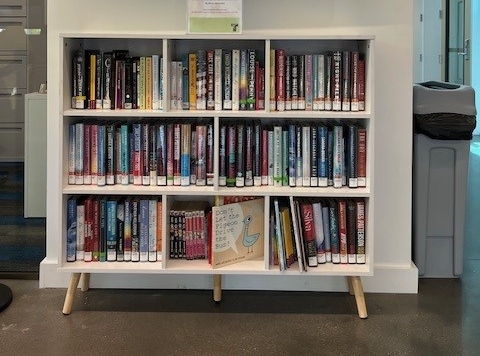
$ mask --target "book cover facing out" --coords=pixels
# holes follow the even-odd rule
[[[252,200],[213,207],[212,210],[213,234],[212,249],[212,268],[218,268],[244,261],[263,256],[264,252],[264,199],[260,198]]]

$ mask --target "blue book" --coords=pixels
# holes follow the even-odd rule
[[[148,262],[149,246],[149,199],[141,199],[139,203],[139,225],[138,229],[139,233],[139,244],[140,262]]]
[[[326,126],[321,125],[317,127],[318,143],[318,153],[317,157],[318,165],[318,187],[328,187],[328,130]]]
[[[121,185],[128,185],[129,183],[130,162],[129,161],[130,156],[129,141],[129,124],[122,124],[120,133],[121,141],[121,153],[120,151],[121,159]]]
[[[106,205],[106,223],[107,227],[106,230],[106,251],[107,261],[117,261],[117,254],[116,256],[117,248],[117,200],[107,200]]]
[[[77,203],[76,198],[73,197],[68,199],[67,204],[67,223],[66,238],[67,242],[66,247],[67,247],[66,254],[66,262],[74,262],[76,259],[76,241],[77,227],[76,229],[77,223]]]
[[[332,258],[332,262],[337,264],[340,263],[340,254],[339,239],[338,226],[338,222],[337,207],[336,209],[337,202],[332,200],[329,204],[329,218],[330,236],[331,252]]]

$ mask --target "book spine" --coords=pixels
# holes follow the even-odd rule
[[[132,203],[132,199],[128,198],[124,200],[124,234],[123,232],[124,238],[124,261],[132,261]]]
[[[348,186],[351,188],[358,188],[358,128],[354,125],[348,125],[348,169]]]
[[[283,173],[283,169],[282,165],[283,161],[282,156],[282,126],[274,126],[273,131],[273,186],[282,186]]]
[[[239,110],[247,110],[248,83],[249,78],[248,75],[248,50],[242,49],[240,52],[240,69],[239,92]]]
[[[219,186],[227,186],[227,158],[226,154],[227,150],[227,127],[225,124],[221,124],[219,131],[219,178],[218,182]]]
[[[124,104],[124,109],[133,109],[133,61],[131,57],[125,59],[124,64],[124,95],[125,99]]]
[[[158,163],[157,156],[157,126],[154,122],[148,126],[149,144],[149,167],[148,165],[149,171],[149,182],[150,186],[157,186],[157,167]]]
[[[340,263],[344,264],[348,263],[348,255],[347,232],[347,206],[346,201],[342,199],[338,201],[338,225],[339,241]]]
[[[159,91],[159,76],[160,56],[156,54],[155,54],[151,56],[152,65],[151,63],[152,68],[151,73],[152,92],[151,97],[152,95],[152,109],[154,110],[158,110],[159,108],[159,102],[160,98]]]
[[[157,199],[149,199],[148,202],[149,206],[148,211],[148,262],[155,262],[157,259],[157,203]]]
[[[188,55],[189,67],[188,71],[189,79],[189,94],[188,98],[189,104],[189,110],[196,110],[197,106],[197,64],[197,57],[196,53],[189,53]]]
[[[120,127],[121,133],[120,138],[121,136],[121,147],[120,156],[121,160],[120,181],[122,185],[128,185],[129,183],[130,162],[129,161],[130,154],[129,139],[129,124],[122,124]]]
[[[190,186],[190,168],[191,136],[191,124],[186,123],[181,125],[181,186]]]
[[[222,75],[223,67],[222,62],[223,56],[222,49],[215,49],[214,52],[214,109],[218,111],[222,110],[223,105],[223,96],[222,83]]]
[[[206,157],[206,171],[207,185],[210,186],[214,185],[215,176],[214,175],[214,132],[213,123],[209,123],[205,126],[207,126]]]
[[[112,99],[111,85],[112,79],[112,60],[113,52],[106,52],[102,54],[103,74],[102,83],[103,81],[103,86],[102,109],[111,109]]]
[[[321,125],[317,127],[318,135],[318,187],[327,187],[328,185],[328,130],[326,126]]]
[[[125,219],[125,207],[123,199],[117,202],[116,216],[116,262],[124,262],[124,237],[125,225],[124,227]]]
[[[105,186],[106,182],[106,165],[105,167],[106,161],[106,129],[105,125],[99,123],[97,130],[97,186]]]
[[[196,81],[197,85],[196,92],[196,110],[206,110],[207,106],[206,98],[207,90],[207,63],[206,52],[203,50],[198,50],[196,54],[197,54],[197,60]]]
[[[359,76],[358,68],[359,60],[359,52],[357,51],[353,51],[351,57],[351,111],[359,111],[359,98],[358,94]]]
[[[78,109],[85,109],[87,101],[86,90],[86,63],[85,52],[82,50],[80,50],[75,53],[73,58],[74,76],[73,85],[74,89],[72,102],[73,108]]]
[[[67,219],[66,242],[66,262],[74,262],[76,259],[77,230],[77,201],[75,197],[72,197],[67,200]]]
[[[229,50],[224,50],[223,53],[223,110],[232,110],[232,52]]]
[[[295,179],[295,185],[300,187],[303,186],[303,134],[303,130],[302,126],[298,125],[295,125],[296,133],[296,149],[295,170],[296,174]]]
[[[152,74],[152,57],[150,56],[146,56],[145,59],[145,109],[150,110],[151,110],[153,106],[152,105],[153,101],[152,94],[153,83],[152,82],[153,75]]]
[[[163,226],[163,211],[162,202],[161,200],[157,200],[157,206],[156,204],[157,213],[156,234],[157,234],[156,239],[156,260],[158,261],[162,261],[162,248]]]
[[[107,256],[106,257],[107,245],[107,217],[106,198],[103,197],[99,199],[99,262],[106,262]]]
[[[234,49],[232,52],[232,106],[232,110],[236,111],[240,110],[240,50]]]
[[[270,111],[274,111],[277,109],[276,106],[276,50],[272,49],[271,49],[269,55],[270,53],[269,68],[269,84],[268,82],[269,88],[269,107]]]
[[[173,126],[173,186],[181,186],[181,124],[175,123]]]
[[[156,149],[157,155],[157,186],[165,186],[167,183],[166,155],[166,124],[159,124],[157,127],[157,137],[156,141],[157,145]]]
[[[346,214],[347,220],[347,230],[346,228],[347,236],[347,259],[349,264],[356,264],[356,236],[357,238],[356,225],[357,221],[356,204],[353,200],[347,200],[347,210]]]
[[[236,168],[236,174],[235,187],[245,187],[245,150],[246,152],[245,145],[245,125],[243,122],[237,124],[236,131],[237,135],[236,142],[236,156],[235,160]]]
[[[75,126],[75,185],[83,185],[84,183],[84,127],[84,123],[76,123]]]
[[[276,101],[276,111],[285,111],[285,52],[282,48],[275,51],[275,81],[276,89],[275,87]],[[293,91],[292,94],[293,97]],[[292,107],[293,110],[293,104]]]
[[[253,180],[254,158],[254,144],[253,127],[252,123],[247,123],[245,126],[245,186],[253,186]]]
[[[288,129],[283,127],[282,128],[282,138],[281,155],[282,165],[281,163],[282,169],[282,186],[288,186],[289,184],[289,157],[288,153],[289,149],[288,138]]]
[[[106,177],[106,185],[114,185],[115,183],[115,128],[115,124],[107,124],[106,129],[106,169],[105,173]]]
[[[289,187],[296,187],[296,144],[297,146],[296,139],[296,125],[291,122],[288,126],[288,173]]]
[[[313,109],[313,79],[314,75],[313,70],[313,55],[309,54],[308,54],[306,55],[305,56],[305,83],[304,81],[305,87],[305,110],[310,111],[314,110]]]
[[[246,110],[256,110],[256,51],[253,49],[248,49],[247,52],[247,61],[248,59],[247,68],[247,85]]]
[[[142,147],[142,127],[140,123],[134,123],[133,126],[133,167],[133,175],[134,185],[142,185],[143,160],[142,157],[143,150]]]
[[[233,124],[229,124],[227,128],[227,150],[226,154],[227,160],[227,177],[226,182],[228,187],[234,187],[236,182],[236,149],[237,145],[236,140],[237,142],[236,126]]]
[[[85,240],[85,204],[83,200],[81,201],[77,201],[77,219],[76,224],[77,228],[76,251],[76,261],[80,261],[84,260]]]
[[[84,237],[85,241],[84,248],[84,262],[91,262],[93,259],[93,235],[92,231],[93,219],[93,197],[87,197],[84,202],[85,206],[84,231]]]
[[[116,232],[117,226],[116,222],[117,216],[117,202],[114,200],[107,200],[106,205],[106,226],[107,224],[106,233],[106,251],[107,261],[111,262],[112,261],[116,261],[117,257],[116,255],[117,247],[117,230]]]
[[[192,185],[196,185],[196,181],[197,177],[196,178],[197,157],[197,150],[196,146],[197,142],[197,139],[196,126],[192,127],[190,141],[191,141],[190,148],[190,184]]]
[[[342,97],[342,102],[341,111],[351,111],[351,94],[352,90],[351,73],[351,52],[347,51],[343,51],[342,54],[342,92],[341,99]]]
[[[170,61],[170,108],[171,110],[175,110],[179,109],[177,106],[177,63],[176,61],[172,61],[171,63]]]
[[[142,151],[141,155],[142,161],[142,169],[141,173],[142,177],[142,185],[146,186],[150,186],[150,151],[151,147],[150,142],[150,135],[149,133],[151,124],[145,122],[141,124],[142,146]]]
[[[292,55],[286,55],[285,58],[285,110],[288,111],[292,110]]]
[[[305,93],[305,55],[299,55],[298,58],[298,109],[301,110],[305,110],[306,108]]]
[[[149,254],[149,199],[140,199],[139,204],[139,250],[140,262],[148,262]]]
[[[102,109],[103,87],[102,85],[103,73],[102,55],[100,53],[96,53],[95,56],[95,66],[96,70],[95,81],[95,109]]]
[[[71,124],[69,125],[68,146],[68,184],[72,185],[76,185],[75,179],[75,175],[76,143],[76,126],[75,124]]]
[[[262,127],[260,122],[256,121],[254,124],[253,133],[254,137],[253,142],[253,174],[254,186],[262,186],[262,156],[263,148],[262,131]]]
[[[333,56],[329,53],[327,56],[326,54],[325,71],[325,110],[327,111],[331,111],[333,107],[333,92],[332,88],[333,82],[332,77],[333,79]]]
[[[358,135],[358,141],[357,148],[358,146],[357,157],[357,182],[359,187],[366,187],[367,167],[367,156],[366,158],[367,150],[367,133],[365,128],[358,128],[357,137]]]
[[[275,198],[274,200],[275,234],[276,239],[278,248],[278,252],[279,264],[280,270],[285,270],[287,267],[287,265],[285,253],[285,249],[282,230],[281,221],[280,208],[278,198]]]
[[[303,227],[303,234],[306,246],[307,261],[309,267],[314,267],[318,265],[317,250],[316,244],[315,229],[315,225],[313,213],[313,206],[309,203],[302,203],[301,206],[302,217]]]
[[[365,202],[362,198],[356,202],[356,257],[357,255],[356,262],[358,264],[366,264],[366,243],[365,241],[366,237],[365,224],[366,220],[365,211]]]
[[[265,68],[261,67],[259,60],[258,62],[257,60],[255,69],[256,77],[255,93],[256,99],[256,104],[255,106],[256,110],[264,110],[265,108]]]
[[[323,223],[322,206],[320,202],[313,202],[312,205],[313,216],[315,229],[315,237],[317,253],[317,260],[319,264],[327,263],[326,258],[325,239],[323,227]]]
[[[215,54],[214,50],[206,50],[206,69],[207,67],[206,74],[206,110],[215,110],[215,78],[214,74],[215,58]]]
[[[325,60],[325,56],[324,54],[320,54],[318,55],[317,70],[318,86],[318,90],[317,101],[318,105],[317,109],[322,111],[326,109],[325,104],[325,98],[326,84],[327,86],[325,75],[326,77],[325,70],[326,70],[325,65],[326,67]]]
[[[268,185],[268,172],[269,168],[268,163],[269,145],[269,141],[268,134],[269,136],[269,131],[267,127],[262,127],[262,143],[261,148],[262,146],[261,161],[261,185]]]
[[[174,129],[173,124],[167,124],[166,129],[166,176],[167,186],[174,186]]]
[[[140,261],[140,252],[139,217],[139,200],[135,198],[132,201],[132,256],[131,258],[132,262],[136,262]]]
[[[311,165],[310,174],[310,187],[318,187],[318,153],[319,149],[318,140],[318,134],[317,127],[313,126],[310,129],[311,136],[310,139],[311,150],[310,148],[310,167]]]
[[[189,100],[190,96],[190,84],[189,79],[190,81],[189,67],[190,69],[189,62],[189,55],[190,54],[186,53],[182,55],[182,62],[181,60],[182,66],[182,106],[181,106],[183,110],[189,110],[190,108],[190,104]]]
[[[274,154],[275,156],[274,148],[275,144],[274,139],[274,129],[268,129],[268,160],[267,158],[268,164],[268,185],[273,186],[274,184],[274,170],[275,172],[274,165]]]
[[[206,164],[207,158],[207,129],[206,125],[198,125],[196,128],[196,155],[197,159],[196,174],[196,186],[205,186],[207,183],[207,162]]]
[[[332,263],[336,264],[340,264],[340,254],[339,233],[338,218],[336,202],[332,200],[329,204],[329,219],[330,235],[331,249],[332,259]]]
[[[302,156],[303,160],[302,165],[303,170],[302,177],[303,182],[302,185],[309,188],[311,181],[311,128],[308,124],[303,126],[302,127]]]
[[[177,92],[176,97],[177,101],[176,102],[176,108],[179,110],[183,110],[183,65],[181,59],[180,61],[176,61],[176,68],[175,66],[176,74],[176,82],[177,80],[176,87]]]
[[[325,244],[325,257],[327,263],[332,262],[332,253],[330,237],[330,229],[329,208],[328,203],[322,203],[322,212],[323,232]]]
[[[343,163],[343,159],[342,161],[343,153],[343,148],[342,150],[343,142],[343,127],[338,125],[334,126],[333,135],[333,184],[334,188],[342,188]]]
[[[332,111],[340,111],[342,108],[342,96],[341,98],[342,92],[342,52],[338,51],[334,51],[333,56],[333,67],[332,88],[333,92],[332,101]]]
[[[99,125],[95,123],[94,122],[91,126],[91,159],[90,164],[91,180],[91,184],[96,185],[98,185],[98,127]]]
[[[131,59],[132,65],[132,79],[131,77],[132,85],[132,109],[138,109],[139,107],[139,100],[138,96],[139,88],[139,61],[140,61],[139,57],[134,57]]]
[[[366,65],[365,60],[361,58],[358,63],[358,103],[359,111],[364,111],[366,106],[365,98],[366,94]]]

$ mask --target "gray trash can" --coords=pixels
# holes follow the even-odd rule
[[[413,167],[413,259],[418,269],[420,277],[443,278],[459,277],[463,271],[463,249],[470,142],[476,121],[475,94],[472,87],[441,82],[427,82],[413,85],[414,149]]]

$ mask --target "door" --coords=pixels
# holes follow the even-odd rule
[[[471,85],[471,39],[470,35],[471,31],[470,17],[471,11],[471,0],[448,0],[448,54],[447,77],[449,82],[460,84]]]

